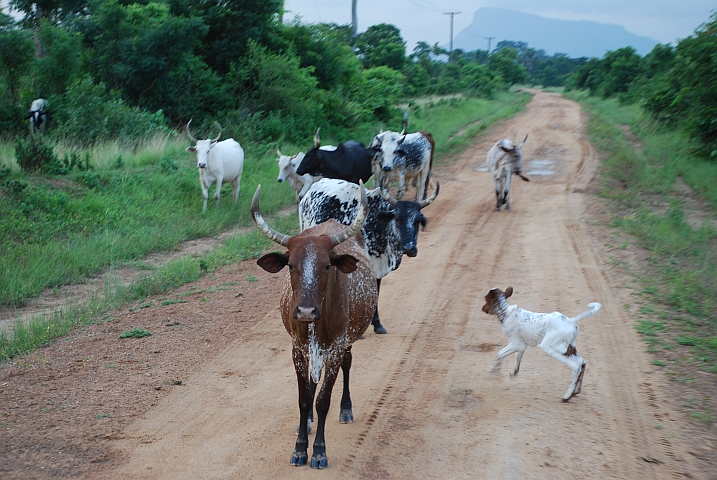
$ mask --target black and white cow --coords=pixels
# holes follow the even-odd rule
[[[37,132],[43,133],[47,124],[47,103],[44,99],[40,98],[32,102],[28,115],[30,122],[30,130],[31,134],[35,134]]]
[[[372,155],[374,166],[374,173],[380,173],[381,177],[374,180],[379,182],[383,180],[385,185],[389,185],[390,180],[397,179],[398,183],[397,199],[402,200],[403,192],[407,180],[414,180],[416,188],[416,201],[423,200],[426,196],[430,181],[430,173],[432,166],[435,143],[432,136],[429,132],[421,131],[405,135],[405,127],[403,132],[385,131],[375,136],[368,148]]]
[[[380,187],[367,191],[368,205],[368,215],[362,230],[371,264],[379,289],[382,278],[399,267],[404,254],[414,258],[418,253],[417,242],[420,225],[425,228],[427,221],[421,210],[434,201],[439,192],[440,185],[436,184],[436,189],[432,196],[420,202],[395,200]],[[304,230],[332,218],[345,225],[350,225],[356,217],[360,201],[361,190],[359,186],[353,183],[341,180],[325,178],[315,183],[299,203],[300,230]],[[375,333],[387,333],[381,324],[377,308],[372,322]]]
[[[340,144],[332,151],[322,150],[318,128],[314,136],[314,147],[307,152],[296,170],[297,175],[307,174],[334,179],[339,179],[358,184],[359,180],[366,182],[372,176],[371,163],[371,157],[368,151],[362,143],[355,140],[350,140]]]

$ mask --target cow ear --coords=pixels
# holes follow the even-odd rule
[[[503,151],[507,153],[511,153],[513,150],[514,149],[510,149],[506,148],[502,143],[500,146],[500,147]]]
[[[504,291],[504,295],[507,299],[508,298],[513,294],[513,288],[514,287],[511,286],[507,287],[505,293]]]
[[[196,146],[191,146],[187,148],[186,147],[186,151],[192,153],[196,152]]]
[[[331,257],[331,264],[337,267],[341,272],[346,274],[351,273],[357,269],[358,265],[358,259],[351,255],[345,254],[347,255],[340,255]]]
[[[383,211],[379,213],[378,213],[377,217],[380,221],[387,222],[391,221],[392,220],[396,217],[395,212],[391,211]]]
[[[421,215],[420,219],[420,223],[423,229],[424,231],[427,225],[427,220],[425,216]]]
[[[288,263],[288,252],[285,254],[281,254],[276,252],[272,252],[263,256],[257,260],[257,264],[266,271],[270,273],[277,273],[285,267]]]

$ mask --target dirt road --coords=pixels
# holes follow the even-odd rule
[[[430,224],[419,236],[419,254],[383,280],[379,305],[382,319],[390,334],[379,336],[370,331],[354,347],[352,386],[355,422],[347,426],[338,423],[340,388],[336,388],[326,429],[329,470],[323,474],[335,478],[677,478],[690,470],[690,461],[677,431],[668,424],[661,430],[655,426],[674,414],[659,400],[660,380],[651,377],[653,370],[625,306],[625,293],[618,291],[605,274],[605,263],[597,258],[583,213],[585,192],[599,161],[584,138],[580,107],[556,94],[538,93],[525,112],[496,130],[494,135],[467,151],[452,164],[436,170],[442,193],[425,212]],[[289,466],[298,418],[296,383],[290,356],[290,340],[280,323],[278,308],[278,287],[266,292],[264,312],[247,322],[234,342],[188,377],[185,388],[175,390],[125,428],[115,446],[123,451],[124,464],[102,475],[115,478],[313,478],[323,473]],[[497,351],[506,342],[496,318],[482,313],[483,296],[490,287],[515,287],[511,301],[534,311],[560,311],[570,316],[585,310],[588,302],[601,301],[603,310],[582,322],[577,348],[588,363],[582,393],[566,404],[559,401],[569,382],[569,370],[535,348],[527,350],[518,378],[509,379],[510,357],[496,375],[487,373]],[[490,145],[501,137],[521,137],[531,133],[524,149],[524,169],[532,182],[513,181],[511,211],[493,212],[495,197],[489,174],[479,168]]]

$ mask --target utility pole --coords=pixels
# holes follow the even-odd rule
[[[461,13],[462,12],[444,12],[444,15],[450,15],[450,42],[449,59],[450,61],[450,55],[453,51],[453,20],[454,16]]]
[[[358,28],[357,21],[357,0],[352,0],[352,40],[353,38],[354,40],[357,35]]]
[[[491,50],[491,40],[496,38],[494,37],[485,37],[483,38],[488,40],[488,56],[490,56]]]

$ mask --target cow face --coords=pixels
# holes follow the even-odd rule
[[[377,161],[381,169],[387,173],[393,170],[401,157],[405,157],[406,153],[401,147],[405,139],[405,134],[403,135],[396,132],[389,131],[378,134],[372,143],[373,147],[375,161]]]
[[[298,152],[300,153],[294,156],[290,156],[284,155],[277,149],[278,156],[277,161],[279,169],[279,175],[277,179],[278,182],[286,181],[295,170],[296,168],[296,164],[295,160],[299,160],[298,164],[301,160],[296,158],[300,155],[303,159],[303,152]]]
[[[395,220],[398,231],[403,253],[414,258],[417,254],[417,242],[420,226],[425,227],[427,223],[427,219],[421,212],[421,207],[419,202],[407,201],[397,201],[394,207],[395,211]]]
[[[186,151],[197,154],[198,168],[202,169],[206,168],[210,152],[212,148],[216,145],[217,141],[208,139],[206,140],[198,140],[195,145],[187,148]]]
[[[323,151],[319,148],[316,147],[311,149],[306,153],[296,169],[296,173],[299,175],[310,174],[316,176],[321,175],[323,170]]]
[[[291,237],[287,243],[288,251],[283,254],[274,252],[263,256],[256,263],[270,273],[277,273],[288,265],[293,295],[292,315],[295,320],[306,323],[311,323],[317,321],[321,318],[321,307],[324,303],[324,299],[331,276],[339,273],[332,271],[332,267],[336,267],[339,272],[345,274],[351,273],[357,268],[358,260],[353,255],[339,255],[334,252],[331,237],[324,235],[319,236],[299,236]]]
[[[522,172],[522,154],[521,149],[527,140],[528,136],[527,134],[525,138],[520,145],[515,146],[511,140],[501,140],[500,146],[503,151],[507,153],[511,156],[511,162],[513,166],[513,171],[520,175]]]

